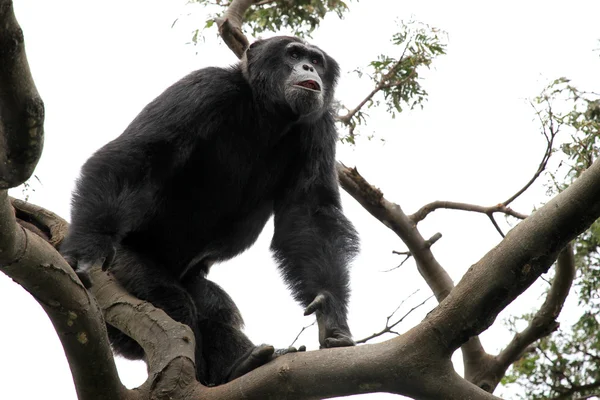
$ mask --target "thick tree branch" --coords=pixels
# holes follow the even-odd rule
[[[166,398],[182,398],[182,391],[191,390],[200,384],[195,379],[195,339],[192,330],[187,326],[173,320],[165,314],[162,310],[132,296],[121,287],[108,272],[103,272],[99,266],[92,268],[90,276],[93,284],[91,290],[101,307],[107,322],[136,340],[145,351],[148,368],[148,380],[136,391],[144,398],[151,398],[157,394]]]
[[[18,223],[26,228],[42,237],[51,244],[54,248],[58,247],[67,233],[68,223],[60,217],[52,212],[43,208],[22,200],[10,197],[11,204],[14,208]]]
[[[556,320],[561,311],[575,276],[575,264],[572,246],[568,245],[559,255],[556,265],[556,272],[550,289],[543,304],[531,321],[526,329],[516,334],[510,343],[495,357],[487,356],[482,359],[474,367],[465,369],[465,377],[470,381],[487,390],[492,391],[496,388],[508,368],[524,354],[532,343],[548,335],[557,329],[559,325]]]
[[[44,308],[52,320],[63,343],[74,378],[79,399],[143,399],[158,395],[184,398],[182,388],[191,390],[197,386],[194,363],[194,338],[190,328],[172,320],[161,310],[131,296],[120,287],[108,273],[102,272],[99,267],[92,270],[92,297],[83,287],[71,269],[55,251],[34,235],[15,224],[14,213],[8,206],[0,217],[0,244],[3,239],[8,243],[18,242],[23,244],[7,246],[13,253],[2,251],[0,255],[8,256],[0,259],[1,269],[32,293]],[[128,391],[120,383],[114,364],[101,311],[97,304],[101,305],[107,321],[137,340],[146,351],[149,369],[147,382],[135,391]],[[58,216],[40,207],[15,199],[10,200],[20,208],[18,212],[28,225],[36,227],[43,239],[51,243],[61,243],[68,224]],[[33,250],[46,260],[42,265],[31,264],[26,255],[33,243],[46,248]],[[12,222],[16,228],[16,235],[25,234],[23,238],[8,237],[6,227]],[[79,307],[65,305],[60,296],[67,297]],[[36,285],[36,291],[29,290],[31,285]],[[44,282],[43,287],[38,283],[41,278]],[[56,285],[57,279],[65,281]],[[33,273],[37,280],[31,281]]]
[[[467,382],[455,373],[449,359],[442,355],[442,349],[431,326],[422,323],[420,326],[397,338],[376,344],[289,354],[265,365],[227,384],[207,389],[202,389],[202,400],[242,399],[247,400],[282,399],[295,400],[318,399],[355,394],[378,392],[387,392],[405,395],[415,399],[476,400],[499,399]]]
[[[66,223],[51,213],[45,213],[26,203],[15,201],[16,211],[10,204],[6,189],[20,185],[30,177],[39,159],[43,146],[44,107],[31,76],[24,48],[23,33],[15,18],[12,1],[0,0],[0,265],[0,269],[32,294],[44,309],[56,329],[66,354],[80,400],[113,399],[122,399],[126,392],[119,379],[105,331],[105,327],[101,312],[94,298],[90,296],[72,270],[52,246],[46,240],[55,245],[62,240]],[[16,215],[31,231],[17,224]]]
[[[447,273],[437,261],[431,252],[430,247],[410,219],[402,210],[400,206],[385,199],[381,191],[373,187],[360,175],[356,169],[351,169],[338,162],[337,168],[341,186],[370,213],[398,235],[407,246],[415,260],[419,271],[439,301],[445,298],[454,286],[452,281]]]
[[[237,57],[241,58],[249,44],[249,41],[243,33],[241,28],[244,14],[255,1],[251,0],[233,0],[222,17],[216,19],[220,34],[224,41]]]
[[[92,387],[94,392],[87,397],[80,395],[80,399],[141,399],[154,398],[219,400],[252,399],[315,399],[359,393],[367,393],[384,391],[407,395],[419,399],[498,399],[469,384],[455,374],[450,363],[437,343],[429,325],[423,324],[412,333],[381,344],[286,355],[228,384],[208,389],[196,382],[193,361],[194,338],[189,328],[172,320],[160,310],[127,294],[110,275],[97,267],[92,270],[92,291],[105,313],[107,321],[137,340],[148,354],[149,378],[140,388],[130,391],[123,389],[115,375],[109,379],[113,387],[103,380],[108,377],[97,354],[85,352],[86,364],[95,366],[87,375],[95,384],[75,379],[78,390]],[[97,343],[100,349],[107,349],[106,334],[102,323],[93,330],[99,336],[88,336],[89,343]],[[67,265],[69,284],[75,284],[78,292],[86,293]],[[14,219],[14,213],[10,210],[2,215]],[[40,207],[26,207],[40,213]]]
[[[532,343],[553,332],[560,326],[556,319],[560,313],[571,288],[576,270],[572,245],[569,245],[562,250],[557,260],[555,275],[553,279],[552,284],[544,302],[531,321],[526,329],[516,335],[503,351],[500,352],[497,358],[501,368],[505,371],[514,361],[518,360]]]
[[[0,176],[0,189],[6,189],[18,186],[27,180],[32,174],[41,154],[43,146],[43,137],[44,105],[37,91],[31,75],[25,52],[23,33],[15,17],[12,0],[0,0]]]
[[[454,284],[447,273],[434,257],[427,242],[421,235],[416,226],[397,204],[392,203],[385,199],[381,191],[373,187],[360,175],[356,169],[351,169],[338,162],[337,167],[341,186],[376,218],[393,231],[402,239],[415,259],[419,272],[433,292],[439,303],[453,290]],[[464,345],[463,354],[465,366],[477,364],[480,359],[487,356],[478,338],[472,338]]]
[[[124,399],[127,392],[120,382],[106,334],[104,322],[101,312],[95,300],[82,285],[70,267],[55,250],[43,239],[18,225],[6,192],[3,189],[0,193],[0,269],[27,290],[43,307],[58,333],[70,366],[79,400],[117,400]]]
[[[596,161],[579,179],[508,233],[505,239],[483,257],[479,262],[472,266],[459,283],[443,302],[425,318],[436,325],[442,341],[453,337],[459,340],[446,342],[451,352],[460,346],[466,338],[477,335],[490,326],[500,311],[511,302],[536,280],[542,273],[546,272],[559,253],[567,244],[591,225],[600,215],[600,161]]]

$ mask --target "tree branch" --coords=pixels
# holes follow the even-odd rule
[[[406,395],[419,399],[499,399],[465,382],[455,374],[449,360],[439,347],[427,324],[421,324],[418,330],[390,341],[374,345],[288,354],[225,385],[211,388],[204,387],[195,381],[194,362],[194,338],[189,328],[172,320],[162,311],[127,294],[107,272],[97,267],[91,269],[92,291],[104,311],[108,322],[132,337],[141,344],[148,356],[149,378],[140,388],[129,391],[122,387],[112,367],[103,366],[102,359],[88,348],[80,355],[89,369],[84,371],[79,366],[73,371],[79,399],[130,399],[167,398],[219,400],[282,398],[291,399],[312,399],[384,391]],[[100,325],[88,330],[88,345],[95,344],[94,349],[104,351],[108,349],[104,324],[100,318]],[[74,294],[64,289],[66,285],[57,285],[59,291],[74,301],[80,301],[77,294],[88,294],[67,265],[65,275],[69,275],[69,285],[75,285],[78,291]],[[14,212],[5,212],[0,215],[0,226],[5,226],[3,217],[14,218]],[[54,286],[55,282],[36,272],[47,285]],[[100,313],[95,303],[82,306]],[[27,207],[39,213],[43,209],[31,205]],[[72,364],[73,351],[67,350],[67,355]],[[52,250],[60,263],[65,264],[58,254]],[[74,320],[80,323],[85,319],[80,316]],[[25,258],[19,263],[30,263]],[[106,372],[113,370],[114,376]],[[71,333],[70,338],[78,337]],[[43,215],[50,215],[46,210]]]
[[[91,269],[90,277],[92,282],[91,290],[101,307],[106,320],[111,325],[135,339],[143,347],[145,354],[145,360],[148,366],[148,379],[137,391],[144,398],[151,398],[158,394],[164,398],[176,398],[181,397],[181,391],[191,390],[201,385],[196,381],[195,366],[195,340],[193,332],[188,326],[172,320],[163,310],[156,308],[151,304],[133,297],[120,286],[109,273],[101,270],[99,265]]]
[[[44,132],[43,128],[44,116],[44,105],[37,91],[31,75],[24,48],[24,38],[23,33],[15,17],[12,0],[0,0],[0,61],[0,136],[0,189],[6,189],[18,186],[27,180],[31,176],[42,153]]]
[[[562,251],[557,259],[555,275],[553,279],[552,284],[544,302],[531,321],[526,329],[516,335],[503,351],[500,352],[497,358],[501,368],[505,371],[514,361],[518,360],[532,343],[553,332],[560,326],[556,319],[560,313],[571,288],[576,270],[572,245],[568,245]]]
[[[496,388],[508,368],[516,361],[529,349],[531,344],[555,331],[559,325],[556,320],[561,311],[575,276],[575,263],[572,246],[568,244],[559,255],[556,265],[556,273],[545,301],[525,330],[516,334],[510,343],[496,357],[488,356],[483,358],[475,365],[465,369],[465,377],[470,381],[491,392]]]
[[[79,400],[123,400],[127,392],[120,382],[107,338],[104,320],[95,299],[85,289],[71,268],[54,249],[40,237],[23,228],[16,223],[15,215],[5,190],[0,190],[0,256],[0,269],[28,291],[44,309],[54,326],[65,351],[73,377]],[[59,225],[65,222],[55,222]]]
[[[18,223],[48,241],[54,248],[58,247],[66,235],[68,228],[68,223],[63,219],[54,213],[41,207],[25,201],[9,197],[11,204],[14,208],[16,217]]]
[[[390,320],[399,309],[403,305],[404,301],[394,310],[394,312],[387,317],[385,326],[382,330],[362,339],[356,341],[356,344],[366,343],[370,340],[374,338],[379,337],[387,333],[392,333],[398,335],[400,334],[392,330],[414,311],[424,305],[433,296],[430,296],[417,305],[413,307],[395,322],[390,325]],[[413,295],[411,294],[409,298]]]
[[[422,324],[405,335],[380,343],[353,347],[326,349],[285,355],[227,384],[202,390],[202,400],[242,399],[247,400],[282,399],[295,400],[318,399],[355,394],[382,392],[396,393],[417,399],[474,400],[499,399],[467,382],[455,373],[449,359],[442,355],[439,343],[430,326]]]
[[[562,249],[600,217],[600,161],[596,161],[580,178],[525,220],[520,223],[507,234],[505,239],[483,257],[479,262],[472,266],[459,283],[443,302],[427,316],[426,320],[436,323],[440,338],[464,338],[455,342],[447,342],[450,350],[458,348],[464,339],[478,334],[490,326],[499,312],[519,295],[550,267]],[[469,297],[470,302],[463,302],[457,309],[459,300]]]
[[[404,255],[405,257],[398,266],[392,268],[385,271],[383,272],[389,272],[401,267],[404,263],[412,257],[412,253],[409,251],[402,252],[396,251],[392,251],[393,254]],[[438,232],[435,234],[427,240],[425,240],[425,245],[428,249],[429,248],[434,244],[442,237],[441,233]]]
[[[398,235],[407,246],[415,260],[419,271],[439,301],[446,297],[453,287],[453,282],[447,273],[437,261],[431,252],[430,247],[410,219],[402,210],[400,206],[385,199],[381,191],[368,183],[358,172],[356,168],[351,169],[338,162],[337,168],[341,186],[370,213]]]
[[[433,292],[439,303],[453,290],[454,285],[448,274],[437,261],[431,252],[430,247],[420,234],[416,226],[407,215],[403,212],[399,206],[386,200],[381,192],[368,183],[355,169],[351,169],[338,162],[337,167],[341,185],[354,198],[368,211],[385,225],[396,233],[405,243],[415,259],[419,272]],[[479,338],[471,337],[461,348],[465,367],[465,371],[476,370],[475,366],[480,364],[481,360],[486,360],[491,357],[484,350]]]
[[[373,90],[353,109],[348,111],[346,115],[342,116],[338,116],[337,120],[346,125],[351,125],[351,120],[364,106],[368,102],[380,91],[384,89],[399,86],[413,78],[416,74],[416,70],[413,70],[408,76],[403,79],[392,82],[389,82],[390,78],[395,74],[397,70],[405,60],[403,53],[399,60],[390,68],[388,73],[382,76],[382,77]]]
[[[528,189],[537,179],[545,169],[553,151],[553,143],[558,133],[559,129],[554,127],[553,114],[551,105],[548,101],[548,107],[550,118],[548,132],[546,129],[546,124],[541,116],[541,112],[537,111],[535,112],[540,120],[542,127],[542,133],[546,139],[547,145],[546,149],[538,167],[538,168],[530,180],[519,190],[513,195],[502,203],[500,203],[507,206],[511,203]]]
[[[409,217],[415,224],[423,220],[432,212],[438,209],[449,209],[466,211],[482,213],[487,215],[498,232],[504,237],[504,234],[499,227],[494,218],[493,214],[498,212],[520,219],[526,219],[527,215],[514,211],[509,205],[511,203],[528,189],[539,177],[545,169],[553,151],[553,145],[555,138],[558,133],[558,128],[555,128],[551,119],[550,124],[547,131],[546,124],[541,117],[540,112],[536,112],[540,119],[542,126],[542,133],[546,139],[547,145],[544,153],[537,170],[529,181],[513,195],[503,202],[496,205],[487,207],[465,203],[446,201],[435,201],[424,206]],[[552,115],[552,110],[550,105],[548,105],[550,115]]]
[[[410,216],[410,218],[415,224],[423,220],[432,212],[438,209],[449,209],[458,210],[481,213],[488,215],[498,212],[512,216],[518,219],[524,219],[528,217],[526,215],[515,211],[509,207],[501,203],[491,206],[486,207],[472,204],[448,201],[435,201],[426,205]]]
[[[256,1],[250,0],[233,0],[222,17],[217,18],[216,20],[219,32],[224,41],[237,57],[241,58],[249,44],[249,41],[243,33],[241,28],[244,14],[247,10]]]

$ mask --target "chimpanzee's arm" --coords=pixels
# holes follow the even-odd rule
[[[109,266],[115,253],[116,247],[125,233],[138,223],[142,215],[150,210],[151,204],[147,204],[153,197],[143,192],[149,191],[148,179],[144,177],[143,158],[135,152],[118,151],[114,148],[127,145],[118,140],[109,144],[99,151],[85,164],[73,195],[71,215],[71,225],[67,236],[61,246],[61,253],[72,266],[83,273],[96,262],[103,260],[105,268]]]
[[[353,345],[347,322],[347,307],[349,295],[349,277],[348,264],[357,251],[358,241],[356,231],[342,212],[335,165],[335,139],[320,142],[318,146],[310,146],[302,160],[302,165],[298,166],[298,174],[292,177],[293,183],[275,203],[275,231],[271,246],[283,272],[284,279],[290,287],[294,296],[306,308],[305,315],[316,312],[319,328],[319,339],[322,347],[333,347]]]
[[[130,232],[140,227],[154,215],[160,205],[156,198],[156,193],[168,184],[177,170],[186,164],[196,140],[215,132],[215,125],[219,127],[219,120],[215,116],[223,115],[237,92],[237,82],[231,82],[231,72],[225,69],[207,68],[192,73],[170,87],[144,108],[120,136],[95,153],[84,165],[73,196],[70,231],[61,247],[61,252],[72,266],[82,269],[102,259],[108,264],[120,240]],[[238,80],[244,80],[240,72]],[[199,101],[202,97],[210,100]]]

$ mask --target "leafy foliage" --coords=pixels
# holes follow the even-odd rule
[[[394,119],[406,106],[410,109],[422,104],[428,94],[421,84],[419,72],[422,67],[429,68],[435,58],[446,53],[446,34],[441,30],[419,22],[410,21],[405,23],[400,21],[399,27],[400,31],[392,36],[391,43],[398,48],[396,56],[382,54],[375,60],[370,62],[366,70],[361,68],[355,70],[359,77],[367,76],[374,83],[374,90],[354,110],[347,109],[347,115],[340,117],[340,121],[349,127],[349,133],[341,140],[354,144],[356,126],[366,123],[366,115],[362,107],[379,107],[383,101],[386,106],[386,110]]]
[[[600,219],[575,242],[575,256],[577,271],[575,286],[582,314],[570,330],[562,329],[551,336],[540,340],[532,351],[524,355],[512,368],[503,380],[503,384],[517,383],[525,389],[524,399],[581,399],[600,394],[600,292]],[[597,159],[600,154],[600,94],[584,92],[571,85],[569,79],[561,78],[551,83],[534,102],[545,105],[545,111],[539,115],[543,125],[552,125],[554,129],[567,131],[570,139],[561,145],[562,160],[556,172],[551,175],[552,181],[551,192],[562,191],[567,187]],[[522,320],[529,320],[531,316],[522,316]]]
[[[310,37],[311,33],[317,28],[328,13],[333,13],[342,19],[348,9],[347,2],[340,0],[255,0],[254,5],[249,9],[244,17],[244,26],[249,28],[254,37],[264,32],[277,32],[284,28],[291,30],[294,35],[301,37]],[[222,15],[232,1],[226,0],[190,0],[190,3],[197,3],[208,7],[215,15],[206,22],[204,29],[211,28],[214,23],[214,19]],[[194,34],[192,40],[195,44],[201,33],[198,29]]]

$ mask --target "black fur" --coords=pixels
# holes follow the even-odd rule
[[[319,49],[293,37],[278,37],[254,42],[239,65],[229,68],[206,68],[194,72],[173,85],[142,110],[121,136],[101,148],[84,165],[73,196],[70,232],[60,251],[83,276],[90,264],[102,260],[118,280],[130,293],[163,309],[169,316],[193,328],[197,341],[196,359],[198,380],[208,384],[222,384],[273,358],[272,346],[254,346],[241,331],[243,320],[231,298],[206,276],[212,263],[232,258],[253,244],[270,216],[275,214],[275,232],[271,246],[295,298],[311,313],[316,311],[321,347],[353,345],[346,318],[349,289],[348,262],[355,253],[358,241],[353,227],[342,213],[335,167],[336,133],[332,108],[333,91],[339,74],[338,63]],[[116,352],[131,359],[143,358],[143,350],[134,341],[110,327],[109,336]],[[297,87],[303,80],[318,86],[320,91]]]

